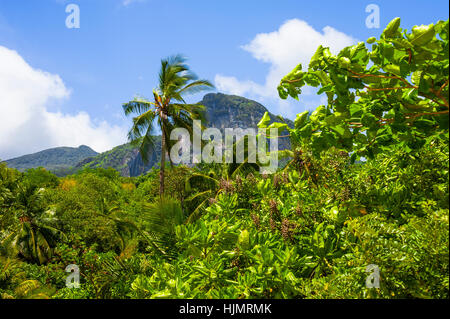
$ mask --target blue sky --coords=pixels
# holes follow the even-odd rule
[[[342,1],[258,0],[223,1],[149,0],[0,0],[0,57],[17,76],[18,86],[12,87],[14,82],[0,79],[0,92],[18,92],[7,97],[0,98],[0,158],[4,159],[40,150],[47,147],[89,145],[99,152],[126,141],[125,133],[131,121],[122,115],[121,105],[137,94],[149,97],[155,85],[161,58],[179,52],[188,57],[188,63],[199,76],[213,81],[221,92],[239,94],[259,101],[274,113],[293,118],[296,113],[315,108],[321,99],[311,92],[307,92],[303,101],[280,102],[273,91],[281,76],[299,62],[305,63],[318,43],[324,42],[337,50],[342,47],[380,34],[384,26],[394,17],[401,16],[403,28],[411,29],[413,25],[427,24],[448,19],[448,1]],[[65,25],[67,14],[65,8],[68,3],[78,4],[80,9],[80,29],[68,29]],[[366,28],[365,21],[368,15],[364,8],[372,3],[380,7],[380,28]],[[202,94],[189,98],[193,102],[200,101]],[[30,114],[28,119],[18,119],[25,113]]]

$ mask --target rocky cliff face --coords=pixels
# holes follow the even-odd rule
[[[84,168],[96,168],[100,167],[105,168],[113,168],[120,172],[121,175],[126,177],[133,176],[138,176],[148,171],[154,166],[159,164],[160,158],[160,151],[161,146],[160,142],[160,138],[157,138],[155,142],[155,152],[152,152],[149,156],[149,162],[145,165],[140,155],[138,148],[129,143],[118,146],[109,151],[102,153],[97,156],[86,159],[78,164],[75,168],[76,170]]]
[[[206,109],[208,122],[208,126],[221,129],[228,128],[256,128],[258,123],[261,119],[266,111],[268,111],[263,105],[255,101],[247,99],[243,97],[232,95],[228,95],[220,93],[211,93],[205,95],[203,99],[199,104],[205,105]],[[270,117],[272,121],[277,121],[277,116],[269,112]],[[286,120],[289,125],[293,125],[292,121]]]
[[[127,169],[121,174],[124,176],[138,176],[148,171],[155,166],[159,166],[160,162],[160,143],[156,146],[158,146],[158,151],[151,154],[149,158],[149,163],[145,164],[144,163],[139,153],[138,149],[133,149],[133,156],[129,163]]]
[[[204,96],[203,100],[199,103],[206,107],[207,118],[208,122],[207,126],[221,129],[223,135],[225,128],[240,128],[244,129],[249,128],[257,128],[257,125],[262,118],[264,113],[268,111],[263,105],[255,101],[240,96],[221,94],[223,93],[211,93]],[[280,138],[278,141],[279,149],[290,149],[290,143],[288,138]],[[279,121],[278,117],[272,113],[269,112],[271,123]],[[283,119],[290,127],[294,127],[294,123],[288,119]]]

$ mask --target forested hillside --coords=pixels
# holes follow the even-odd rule
[[[9,167],[15,168],[21,171],[32,168],[42,167],[54,172],[64,171],[65,169],[69,169],[87,158],[95,156],[99,154],[89,147],[83,145],[77,148],[65,147],[59,147],[45,150],[32,154],[27,155],[5,161]]]

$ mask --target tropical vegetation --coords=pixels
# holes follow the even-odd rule
[[[286,158],[285,165],[272,175],[260,174],[257,165],[203,164],[192,166],[166,164],[163,153],[170,148],[170,130],[177,125],[192,130],[192,120],[201,114],[201,107],[184,103],[182,93],[210,86],[208,81],[200,81],[190,73],[182,58],[174,57],[162,61],[159,87],[152,102],[139,98],[123,105],[127,114],[136,113],[129,137],[140,145],[143,158],[149,154],[155,119],[162,131],[161,165],[140,176],[123,178],[116,169],[85,168],[65,177],[57,177],[43,168],[29,169],[24,173],[0,163],[0,298],[290,298],[294,299],[353,298],[449,298],[449,134],[448,127],[449,73],[449,20],[426,26],[416,26],[410,32],[401,28],[398,17],[390,23],[380,36],[344,49],[335,56],[327,48],[319,47],[306,70],[300,65],[282,79],[279,88],[280,98],[300,98],[303,86],[312,86],[327,97],[327,104],[299,114],[292,126],[265,113],[258,125],[261,129],[277,128],[289,134],[290,148],[278,153]],[[80,268],[80,288],[66,287],[66,267],[73,264]],[[379,287],[366,286],[368,265],[376,265],[379,271]]]

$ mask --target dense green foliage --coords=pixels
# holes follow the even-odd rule
[[[309,151],[303,151],[289,168],[273,176],[236,176],[220,184],[221,193],[209,202],[204,214],[187,222],[195,206],[191,207],[185,201],[194,190],[186,191],[184,181],[193,174],[211,173],[184,167],[167,168],[166,191],[178,197],[159,203],[158,170],[137,178],[123,178],[114,170],[95,169],[59,179],[42,170],[24,174],[1,166],[2,212],[0,216],[2,248],[0,289],[3,297],[106,298],[209,298],[256,298],[378,298],[401,297],[448,298],[448,226],[448,144],[437,141],[415,155],[406,157],[399,151],[363,164],[349,164],[348,156],[336,150],[325,152],[319,160]],[[80,290],[65,288],[65,266],[74,263],[79,265],[82,273]],[[365,289],[365,267],[370,264],[378,264],[382,276],[380,289]],[[7,246],[5,239],[18,228],[25,228],[36,237],[57,239],[35,240],[36,254],[30,253],[28,232]],[[25,295],[19,292],[27,280],[34,284]],[[57,231],[45,233],[46,227],[54,227]],[[28,192],[28,202],[23,202],[23,192]]]
[[[289,132],[292,149],[280,153],[291,157],[287,166],[272,175],[260,175],[258,171],[233,165],[203,164],[193,167],[165,165],[165,198],[160,198],[160,170],[156,167],[140,177],[124,177],[114,168],[86,168],[61,179],[41,168],[20,172],[0,163],[0,298],[355,298],[449,298],[449,128],[442,124],[442,112],[435,116],[419,111],[404,120],[396,120],[402,113],[403,94],[369,92],[372,84],[365,89],[352,86],[356,81],[362,85],[367,77],[351,79],[348,74],[342,88],[335,82],[322,91],[332,97],[328,107],[320,107],[310,115],[306,112],[298,115],[294,127],[271,121],[269,114],[262,116],[258,127],[276,127]],[[412,55],[406,66],[400,61],[400,68],[414,68],[394,76],[375,70],[367,71],[395,82],[420,68],[421,48],[431,43],[430,54],[448,54],[448,43],[445,34],[448,23],[440,22],[434,27],[417,27],[411,35],[400,29],[395,19],[383,33],[378,48],[410,43]],[[343,50],[340,55],[351,60],[342,70],[342,62],[327,64],[324,48],[312,59],[334,79],[341,78],[351,63],[361,63],[367,53],[362,44]],[[427,102],[434,112],[440,112],[448,98],[448,74],[437,64],[429,88],[440,88]],[[347,115],[340,116],[339,124],[323,120],[336,117],[337,107],[345,107],[350,97],[352,107],[361,110],[349,116],[361,116],[361,124],[351,128]],[[373,122],[362,120],[378,112],[376,106],[386,99],[391,103],[385,114],[394,114],[394,121]],[[81,288],[66,288],[66,265],[78,264],[81,274]],[[377,265],[380,272],[380,288],[366,288],[367,265]],[[299,87],[288,87],[284,78],[280,90],[296,96]],[[312,77],[317,70],[313,67],[304,75],[306,84],[314,84]],[[389,61],[390,49],[373,55],[375,68],[378,54]],[[344,139],[333,125],[341,126],[351,134]],[[420,81],[428,81],[429,67],[422,70]],[[349,153],[367,156],[367,160],[357,161]],[[361,56],[351,61],[353,50],[361,50]],[[413,95],[418,98],[426,90],[418,87]],[[390,133],[389,141],[381,142],[378,137]],[[421,119],[434,123],[423,127]],[[351,94],[360,94],[368,93],[358,99]],[[404,55],[393,52],[396,60]],[[411,145],[411,135],[418,142]],[[360,134],[374,141],[361,139]],[[436,58],[431,63],[443,61]]]
[[[318,94],[326,93],[328,104],[320,106],[310,115],[306,112],[299,114],[295,122],[296,130],[291,133],[295,140],[308,138],[316,154],[329,147],[334,146],[350,151],[354,151],[353,159],[363,156],[372,158],[375,154],[388,150],[391,145],[397,144],[407,152],[424,146],[427,137],[448,129],[449,100],[449,21],[442,21],[426,26],[415,26],[410,33],[400,27],[400,18],[396,18],[386,27],[379,39],[369,38],[366,43],[373,45],[370,52],[364,42],[345,48],[336,56],[331,54],[329,48],[319,47],[310,62],[308,72],[302,72],[301,64],[282,79],[278,88],[281,99],[289,95],[297,99],[302,87],[306,85],[320,88]]]

